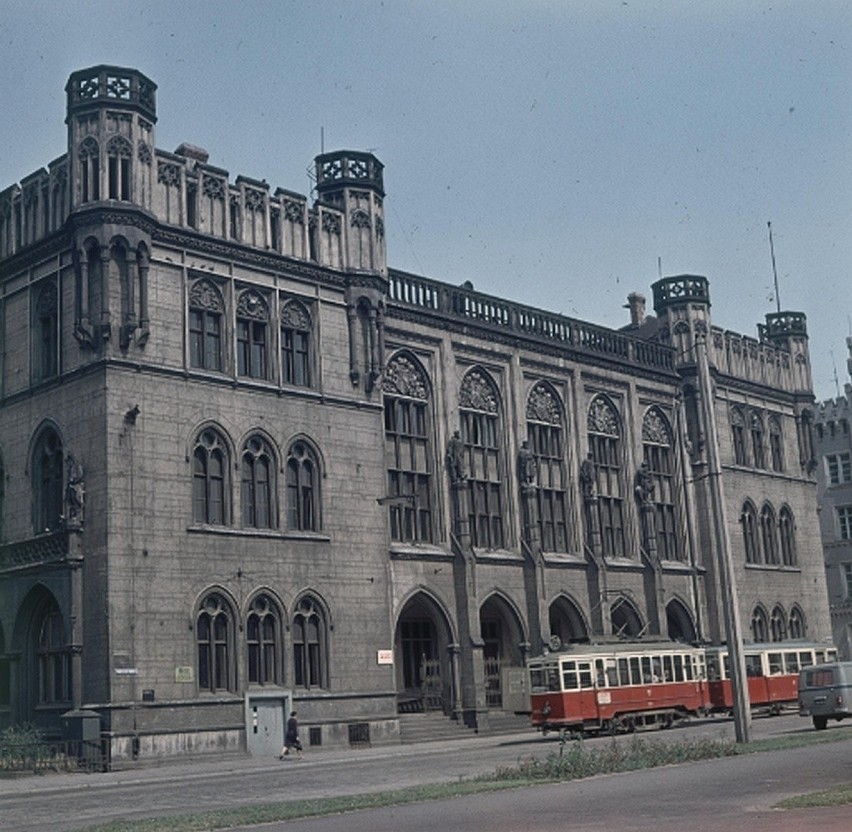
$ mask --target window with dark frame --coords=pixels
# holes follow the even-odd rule
[[[246,623],[246,639],[248,670],[248,683],[260,685],[277,685],[283,682],[281,671],[280,626],[280,615],[277,604],[265,593],[257,596],[251,603]]]
[[[289,300],[282,303],[281,310],[282,380],[284,384],[305,387],[312,387],[311,360],[311,339],[312,319],[306,307],[298,301]]]
[[[292,637],[294,668],[294,686],[301,688],[322,688],[326,686],[325,669],[325,644],[326,634],[325,619],[318,603],[312,596],[305,596],[299,601],[292,623]]]
[[[198,685],[200,690],[212,693],[223,691],[234,691],[236,687],[236,676],[233,666],[233,615],[229,604],[219,593],[210,593],[203,602],[197,617]]]
[[[220,292],[209,280],[198,280],[191,286],[189,306],[190,366],[197,369],[223,371],[222,343],[223,339],[223,323],[225,306]]]
[[[61,527],[63,514],[64,482],[64,459],[61,441],[56,431],[51,428],[46,428],[40,434],[34,447],[32,463],[33,511],[33,533],[37,534],[57,530]]]
[[[683,548],[677,524],[673,466],[672,435],[667,422],[658,409],[655,407],[648,410],[643,420],[642,432],[643,444],[643,455],[654,485],[653,494],[655,513],[656,538],[658,555],[661,559],[677,561],[682,560],[684,556]]]
[[[596,475],[598,520],[603,557],[627,557],[624,524],[624,489],[622,473],[620,429],[617,414],[611,403],[604,397],[596,396],[589,408],[587,437],[589,452]]]
[[[242,481],[241,498],[243,526],[255,528],[272,528],[277,525],[274,498],[276,492],[274,455],[268,443],[261,436],[253,436],[246,441],[242,457]]]
[[[193,519],[196,523],[212,525],[226,525],[229,519],[228,507],[226,499],[227,489],[228,453],[226,444],[217,431],[209,428],[202,431],[197,440],[193,452]]]
[[[297,441],[291,446],[286,463],[288,524],[288,529],[296,531],[317,531],[319,527],[318,496],[318,468],[316,456],[305,441]]]

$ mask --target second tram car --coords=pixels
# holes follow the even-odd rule
[[[658,724],[666,726],[686,716],[704,714],[710,708],[706,690],[705,650],[671,642],[653,643],[616,643],[605,645],[577,645],[568,652],[552,653],[529,661],[532,725],[543,731],[562,730],[587,732],[633,730],[637,727]]]

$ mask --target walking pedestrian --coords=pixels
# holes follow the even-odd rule
[[[302,744],[299,737],[299,731],[296,711],[292,711],[286,725],[284,744],[279,759],[283,760],[285,756],[289,756],[291,748],[296,751],[300,760],[303,757]]]

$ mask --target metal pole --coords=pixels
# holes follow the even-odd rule
[[[706,431],[709,492],[713,523],[716,560],[719,570],[728,654],[736,738],[737,743],[749,743],[751,719],[741,628],[737,599],[736,580],[732,561],[720,464],[719,440],[714,411],[713,393],[708,361],[706,339],[703,334],[697,334],[695,343],[699,386]]]

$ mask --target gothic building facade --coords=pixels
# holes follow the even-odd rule
[[[200,147],[155,148],[156,84],[135,69],[99,66],[73,73],[66,85],[68,145],[63,155],[0,194],[0,722],[31,722],[58,734],[69,712],[95,714],[114,761],[229,750],[277,753],[285,710],[296,704],[310,743],[398,742],[400,712],[420,708],[485,730],[496,710],[524,708],[515,685],[527,655],[594,638],[669,638],[717,643],[726,640],[718,551],[730,552],[737,606],[748,639],[828,638],[830,627],[815,497],[812,390],[804,315],[770,314],[753,339],[712,324],[709,285],[704,276],[668,276],[652,284],[654,315],[632,294],[630,323],[615,331],[473,290],[386,267],[383,166],[371,153],[340,151],[317,157],[315,199],[217,168]]]

